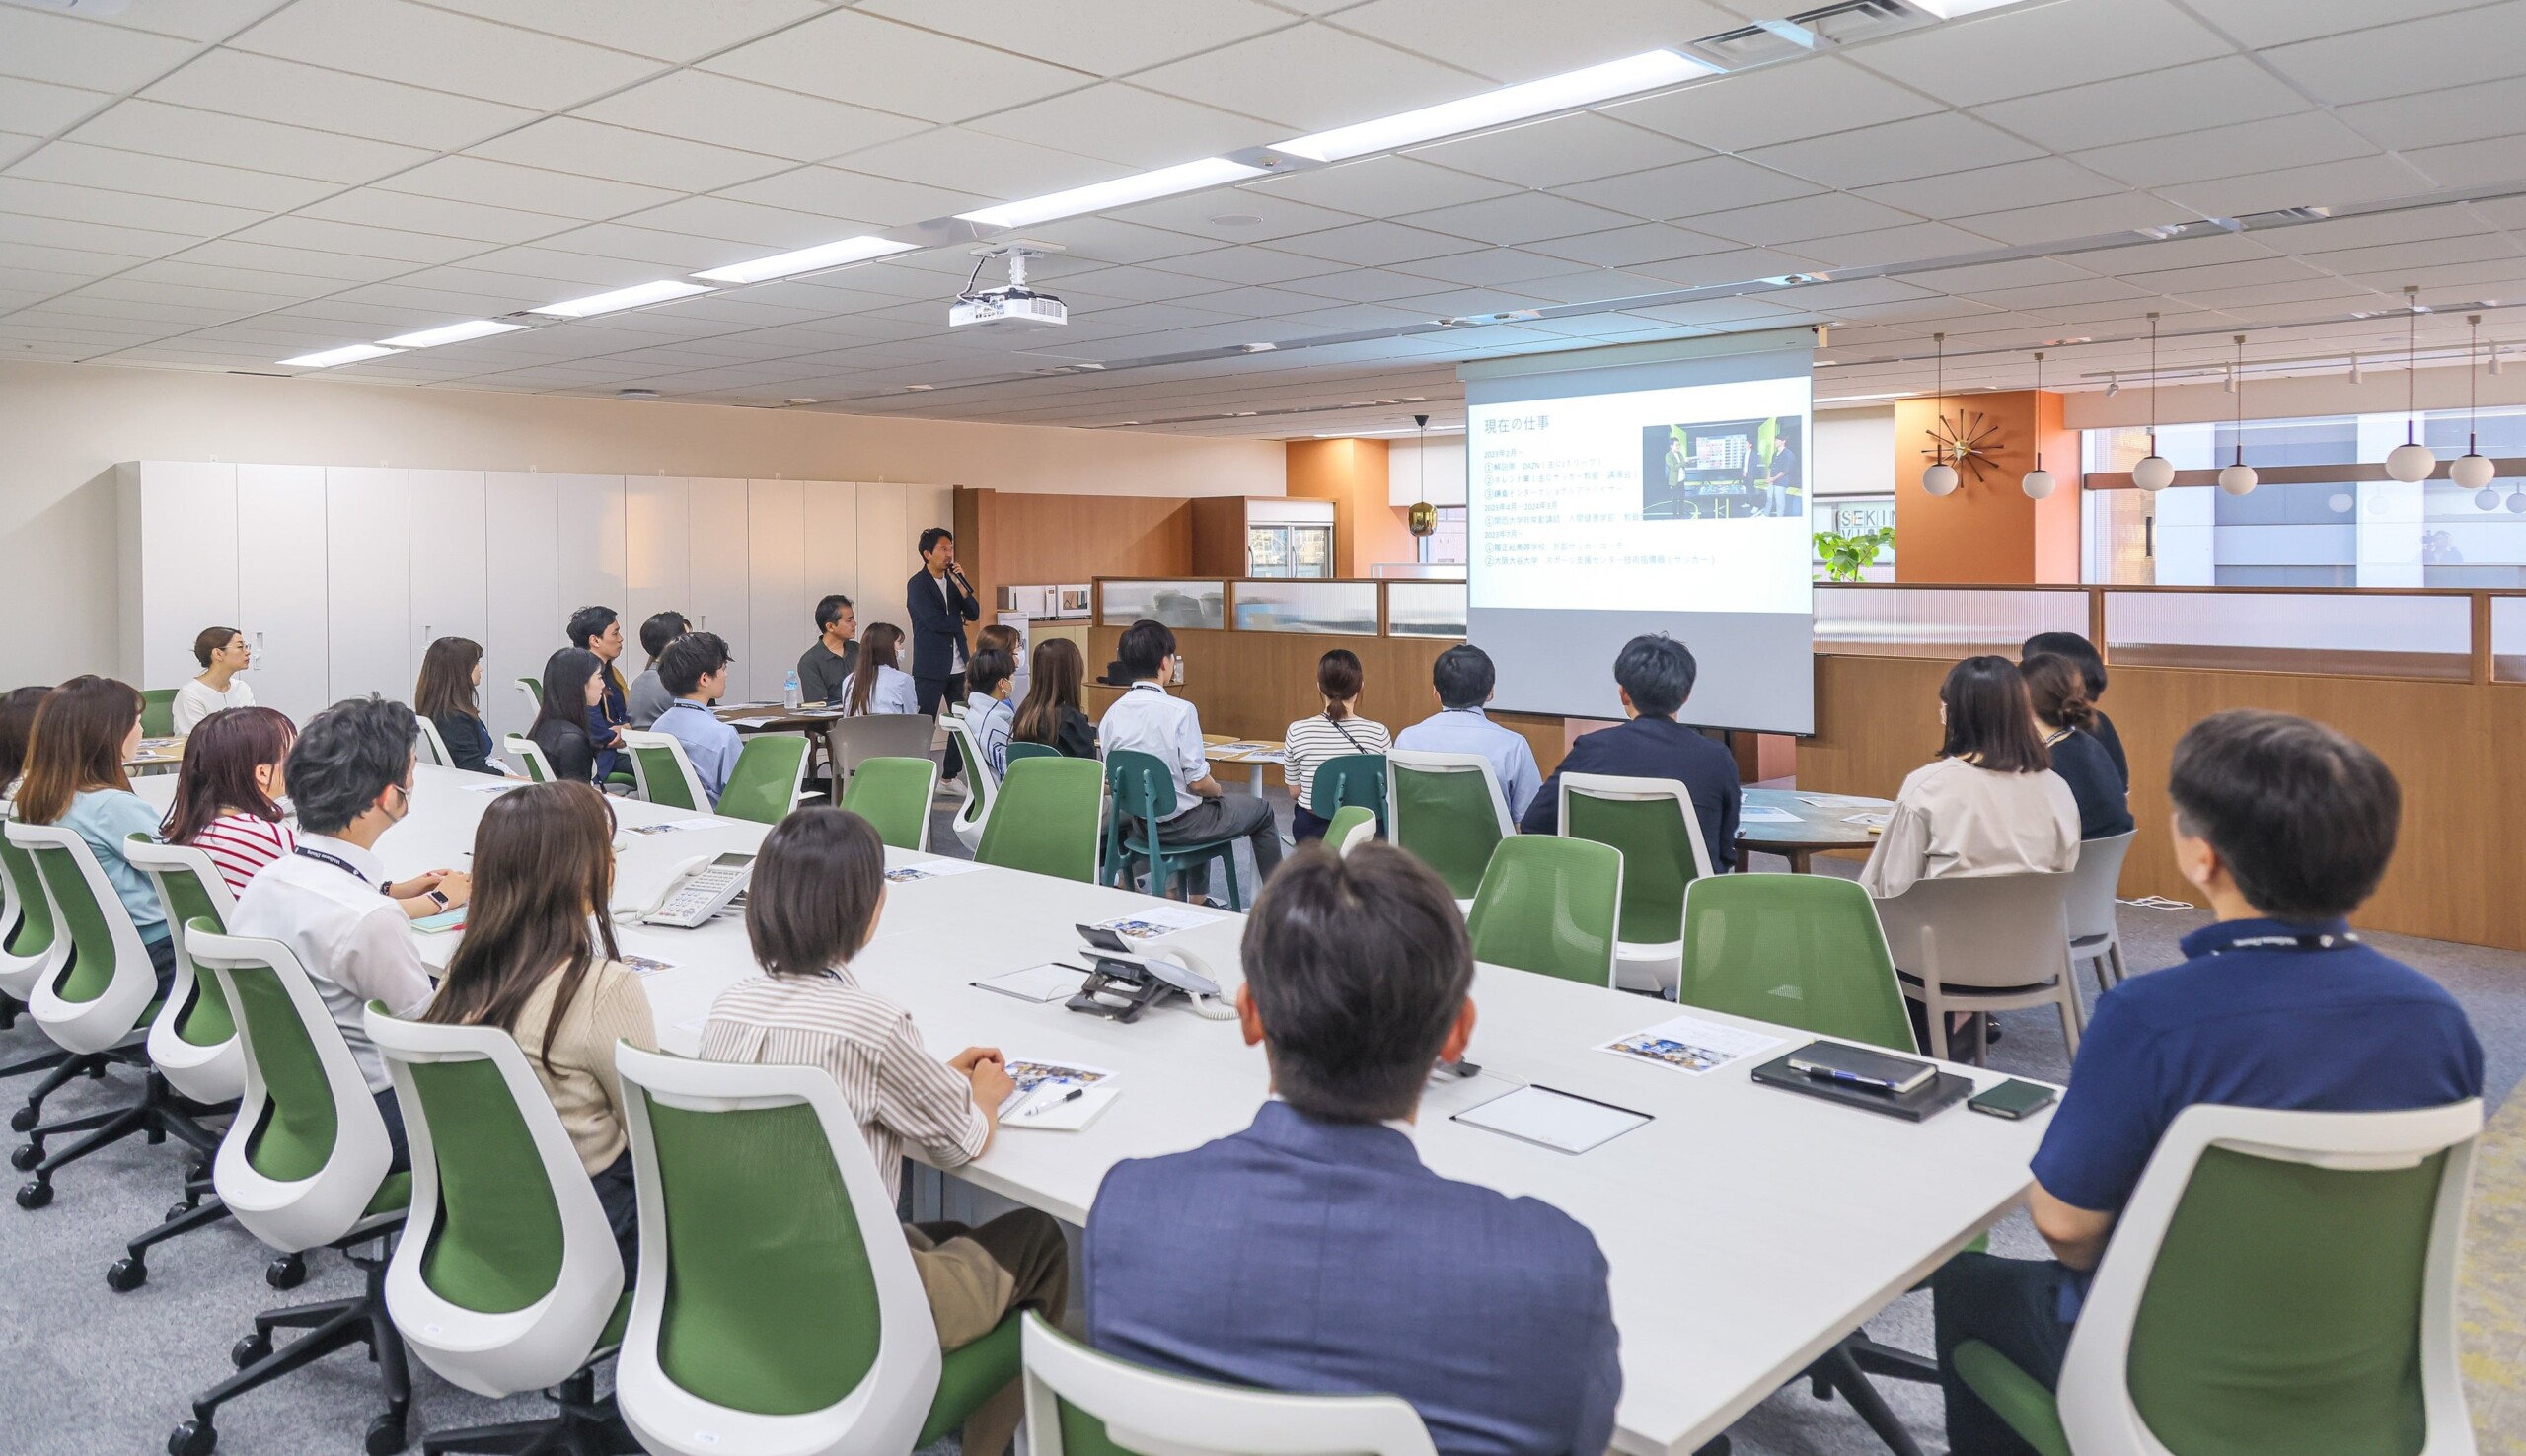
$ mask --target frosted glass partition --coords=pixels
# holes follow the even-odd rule
[[[1184,581],[1110,581],[1103,583],[1098,624],[1123,627],[1143,619],[1153,619],[1172,628],[1224,629],[1226,583],[1220,580]]]
[[[1378,585],[1373,581],[1318,580],[1259,581],[1248,580],[1237,583],[1235,609],[1236,630],[1371,635],[1378,634]]]
[[[1387,635],[1401,636],[1464,637],[1466,630],[1466,587],[1462,581],[1394,580],[1387,585]]]
[[[2492,677],[2495,682],[2526,682],[2526,597],[2495,596],[2490,599]]]
[[[2367,591],[2338,594],[2223,591],[2111,591],[2105,594],[2106,651],[2110,664],[2336,675],[2469,680],[2471,673],[2471,600],[2463,595],[2427,595]]]
[[[2085,633],[2089,628],[2087,593],[2079,589],[1970,590],[1931,587],[1840,586],[1819,582],[1814,591],[1814,636],[1817,650],[1843,654],[1953,657],[1986,651],[2014,656],[2021,642],[2038,632],[2059,630]]]

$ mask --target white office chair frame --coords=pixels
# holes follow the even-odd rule
[[[586,1364],[623,1292],[622,1263],[609,1223],[567,1131],[517,1043],[497,1027],[436,1025],[396,1018],[372,1004],[363,1011],[367,1033],[384,1057],[405,1117],[412,1163],[412,1197],[406,1226],[386,1275],[387,1308],[409,1347],[432,1369],[463,1389],[493,1398],[558,1385]],[[416,1062],[487,1060],[496,1067],[536,1145],[557,1210],[563,1238],[561,1265],[552,1289],[531,1305],[505,1313],[485,1313],[454,1303],[429,1286],[420,1269],[440,1212],[433,1133],[410,1070]]]
[[[227,884],[207,852],[196,847],[131,840],[126,842],[125,860],[148,875],[168,912],[176,967],[169,993],[146,1041],[149,1059],[179,1093],[196,1102],[219,1103],[241,1096],[244,1083],[244,1051],[235,1035],[214,1046],[199,1046],[182,1038],[177,1024],[185,1008],[193,1000],[193,987],[202,977],[189,958],[186,929],[174,918],[175,898],[168,894],[166,874],[187,870],[195,876],[224,925],[233,918],[234,905]]]
[[[2072,965],[2095,961],[2100,994],[2125,979],[2126,971],[2119,942],[2116,906],[2120,871],[2137,830],[2117,836],[2082,841],[2068,894],[2065,914]]]
[[[664,749],[671,753],[696,812],[705,815],[714,812],[714,803],[691,762],[682,742],[672,735],[649,730],[627,729],[621,729],[625,750],[639,748]],[[645,802],[653,802],[648,772],[640,754],[626,752],[636,782],[635,796]]]
[[[1560,780],[1557,810],[1561,835],[1569,836],[1571,801],[1575,793],[1607,800],[1642,801],[1669,799],[1675,801],[1691,844],[1696,880],[1712,877],[1715,870],[1687,788],[1676,779],[1573,773],[1563,773]],[[1680,983],[1682,942],[1680,938],[1668,942],[1617,941],[1614,986],[1621,989],[1652,991],[1672,999]]]
[[[538,687],[527,678],[513,679],[515,688],[529,700],[528,719],[530,725],[542,711],[542,695]]]
[[[942,1365],[935,1325],[907,1242],[898,1237],[895,1200],[885,1192],[854,1116],[833,1079],[819,1068],[697,1061],[618,1045],[616,1065],[623,1083],[639,1207],[639,1260],[632,1312],[617,1360],[615,1389],[620,1413],[645,1448],[662,1456],[722,1456],[733,1451],[783,1456],[859,1456],[910,1451],[934,1399]],[[814,1109],[863,1236],[879,1307],[879,1348],[868,1372],[851,1393],[825,1409],[794,1416],[767,1416],[731,1409],[690,1394],[664,1373],[657,1350],[668,1280],[667,1220],[646,1099],[705,1112],[804,1105]]]
[[[65,1001],[59,994],[60,976],[48,976],[37,982],[26,999],[31,1015],[54,1043],[72,1054],[104,1053],[132,1033],[157,991],[154,967],[128,910],[85,840],[73,830],[10,821],[4,830],[9,839],[37,860],[37,878],[43,881],[39,853],[58,849],[68,852],[96,902],[115,949],[115,972],[103,992],[91,1001]],[[43,884],[59,940],[68,941],[70,921],[47,879]]]
[[[970,852],[978,850],[985,826],[998,797],[998,780],[981,752],[969,727],[961,717],[941,719],[963,761],[965,771],[959,779],[964,788],[965,800],[951,823],[958,841]]]
[[[24,920],[25,910],[14,876],[0,869],[0,991],[23,1003],[31,1003],[36,986],[55,980],[69,959],[71,944],[67,930],[56,920],[52,942],[43,953],[25,956],[6,950],[7,941],[15,936]],[[37,875],[40,894],[40,873]]]
[[[1125,1449],[1167,1456],[1436,1456],[1434,1444],[1413,1406],[1390,1395],[1335,1396],[1282,1394],[1197,1382],[1130,1365],[1068,1341],[1030,1310],[1023,1318],[1023,1391],[1031,1456],[1065,1456],[1058,1403],[1065,1402],[1103,1421],[1110,1439]]]
[[[245,1091],[213,1161],[213,1187],[239,1222],[260,1241],[285,1254],[329,1245],[368,1228],[384,1229],[407,1216],[404,1207],[366,1217],[366,1209],[386,1176],[393,1156],[385,1125],[348,1046],[302,966],[286,943],[266,939],[190,931],[188,949],[196,967],[209,970],[238,1013],[237,1023],[245,1051]],[[239,968],[268,966],[276,976],[320,1060],[335,1106],[336,1129],[334,1147],[324,1166],[306,1179],[285,1181],[265,1177],[249,1162],[248,1149],[269,1107],[269,1096],[253,1050],[251,1027],[229,973]]]
[[[452,756],[442,736],[433,721],[425,715],[415,714],[419,732],[420,759],[435,766],[454,766]]]
[[[2331,1113],[2195,1105],[2179,1114],[2159,1142],[2120,1216],[2080,1314],[2058,1381],[2058,1410],[2070,1446],[2082,1456],[2173,1456],[2149,1431],[2129,1396],[2126,1379],[2132,1332],[2160,1250],[2196,1166],[2207,1148],[2221,1146],[2252,1155],[2333,1169],[2403,1169],[2444,1149],[2447,1153],[2430,1234],[2420,1325],[2422,1393],[2427,1434],[2420,1456],[2472,1456],[2477,1448],[2458,1367],[2456,1282],[2473,1154],[2485,1119],[2478,1099],[2435,1108],[2400,1112]]]
[[[1477,772],[1481,775],[1497,821],[1502,840],[1519,833],[1492,762],[1485,755],[1389,749],[1386,754],[1385,799],[1389,841],[1402,844],[1405,817],[1395,781],[1399,772],[1449,773]],[[1456,901],[1460,912],[1470,913],[1471,899]]]
[[[554,782],[557,776],[549,759],[535,741],[523,735],[509,735],[503,741],[504,750],[517,756],[526,768],[528,779],[538,782]]]

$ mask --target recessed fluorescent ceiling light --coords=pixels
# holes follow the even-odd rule
[[[1274,149],[1320,162],[1335,162],[1510,123],[1717,73],[1717,67],[1663,49],[1281,143]]]
[[[1259,175],[1265,169],[1218,158],[1210,158],[957,215],[959,219],[992,229],[1016,228],[1209,187]]]
[[[862,261],[914,249],[918,246],[868,235],[860,236],[696,273],[695,277],[720,283],[747,284]]]
[[[529,311],[537,314],[565,318],[582,318],[713,291],[708,286],[673,280],[661,280],[632,287],[543,306]]]
[[[375,344],[358,344],[295,357],[279,361],[284,367],[325,368],[372,359],[396,353],[400,350]]]
[[[527,326],[488,320],[476,320],[413,332],[381,340],[381,344],[404,349],[421,349],[523,329]]]

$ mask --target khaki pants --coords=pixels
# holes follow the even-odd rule
[[[936,1324],[942,1352],[955,1350],[989,1334],[1012,1309],[1032,1307],[1057,1326],[1065,1313],[1068,1278],[1067,1247],[1059,1222],[1039,1211],[1021,1208],[974,1229],[952,1221],[903,1225]],[[1000,1456],[1009,1445],[1023,1406],[1018,1384],[1013,1381],[968,1417],[963,1429],[963,1456]]]

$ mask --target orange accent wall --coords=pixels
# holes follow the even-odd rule
[[[1928,432],[1942,404],[1934,400],[1897,400],[1895,419],[1896,579],[1905,582],[2077,582],[2079,574],[2080,476],[2077,434],[2064,426],[2061,395],[2021,391],[1952,397],[1943,403],[1947,419],[1979,414],[1983,425],[1997,428],[1981,480],[1968,467],[1959,489],[1945,499],[1929,495],[1920,484],[1920,474],[1931,462]],[[2021,476],[2035,468],[2039,444],[2043,464],[2059,481],[2053,494],[2041,502],[2029,499],[2021,489]]]
[[[1335,575],[1346,578],[1366,576],[1373,564],[1383,561],[1408,561],[1414,558],[1414,545],[1402,512],[1388,502],[1387,444],[1384,440],[1339,439],[1286,442],[1286,489],[1289,496],[1332,500],[1335,505]]]

